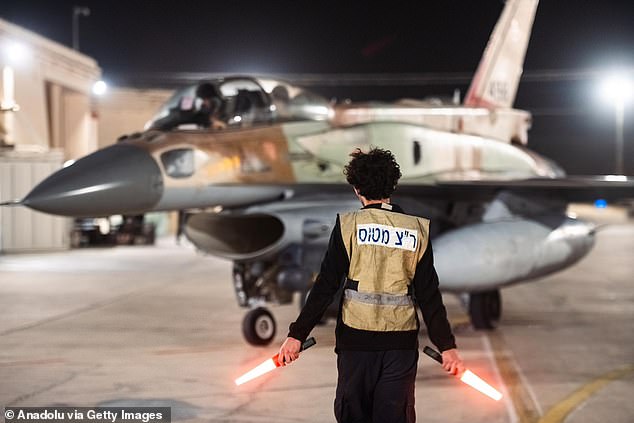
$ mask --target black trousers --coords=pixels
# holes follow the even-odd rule
[[[337,360],[338,374],[338,381],[334,406],[337,423],[412,423],[416,421],[415,410],[415,397],[414,392],[418,358],[418,350],[390,350],[388,351],[339,351]]]

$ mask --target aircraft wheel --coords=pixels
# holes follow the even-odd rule
[[[493,302],[495,306],[492,310],[492,317],[495,322],[497,322],[501,319],[502,309],[502,303],[501,294],[499,290],[494,290],[496,291],[491,291],[490,294],[493,298]]]
[[[469,309],[469,313],[473,327],[476,329],[494,329],[501,316],[501,297],[498,290],[490,291],[470,294]]]
[[[272,314],[266,308],[259,307],[248,312],[244,318],[242,328],[244,337],[249,344],[260,346],[270,344],[274,337],[276,332],[276,323]]]

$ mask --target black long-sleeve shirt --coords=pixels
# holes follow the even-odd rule
[[[301,312],[296,321],[290,324],[288,336],[303,342],[321,318],[345,280],[349,269],[349,259],[341,234],[339,217],[338,216],[330,238],[328,248],[321,265],[320,272]],[[433,254],[430,240],[427,248],[417,265],[413,281],[414,297],[421,310],[431,340],[441,352],[456,347],[454,339],[439,289],[438,277],[433,265]],[[418,349],[418,330],[388,332],[359,330],[345,325],[341,318],[341,305],[340,303],[336,331],[336,350],[366,350],[370,351],[398,349]],[[392,204],[392,212],[404,213],[399,206]],[[381,204],[371,204],[363,208],[380,208]]]

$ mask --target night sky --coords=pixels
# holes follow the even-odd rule
[[[341,74],[396,73],[474,73],[488,38],[504,4],[502,0],[384,1],[372,6],[367,1],[169,1],[131,0],[125,1],[5,0],[0,3],[0,17],[66,45],[71,45],[72,5],[89,6],[92,15],[80,18],[80,50],[95,58],[103,70],[104,78],[111,83],[157,85],[155,75],[189,72],[290,74],[295,73]],[[609,69],[619,67],[634,69],[634,1],[562,0],[542,0],[539,5],[525,64],[525,75],[545,70],[556,70],[567,76],[576,71]],[[596,78],[586,78],[558,81],[529,80],[520,84],[516,107],[534,113],[534,124],[529,136],[529,147],[557,161],[571,174],[613,173],[614,164],[614,113],[612,107],[598,98]],[[450,96],[456,87],[465,93],[468,83],[440,82],[435,85],[371,87],[309,87],[314,91],[336,98],[392,100],[401,97]],[[634,174],[634,106],[633,102],[626,112],[625,159],[626,173]]]

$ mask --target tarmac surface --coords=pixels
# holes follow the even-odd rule
[[[154,247],[125,247],[74,250],[58,253],[0,256],[0,406],[172,406],[172,421],[213,422],[332,422],[336,371],[333,323],[317,327],[312,334],[319,342],[291,366],[277,370],[242,387],[234,387],[233,379],[275,353],[298,309],[296,305],[270,307],[278,320],[277,342],[268,347],[249,347],[242,338],[241,323],[245,311],[237,306],[232,288],[230,263],[195,253],[190,246],[177,246],[172,239],[163,239]],[[471,329],[456,297],[444,295],[463,358],[470,369],[502,390],[504,398],[496,403],[447,375],[438,365],[421,353],[416,390],[418,422],[627,423],[634,422],[634,222],[608,212],[592,215],[595,220],[612,222],[599,230],[594,250],[574,267],[539,280],[503,289],[503,316],[497,331],[482,332]],[[423,332],[420,346],[430,344]]]

